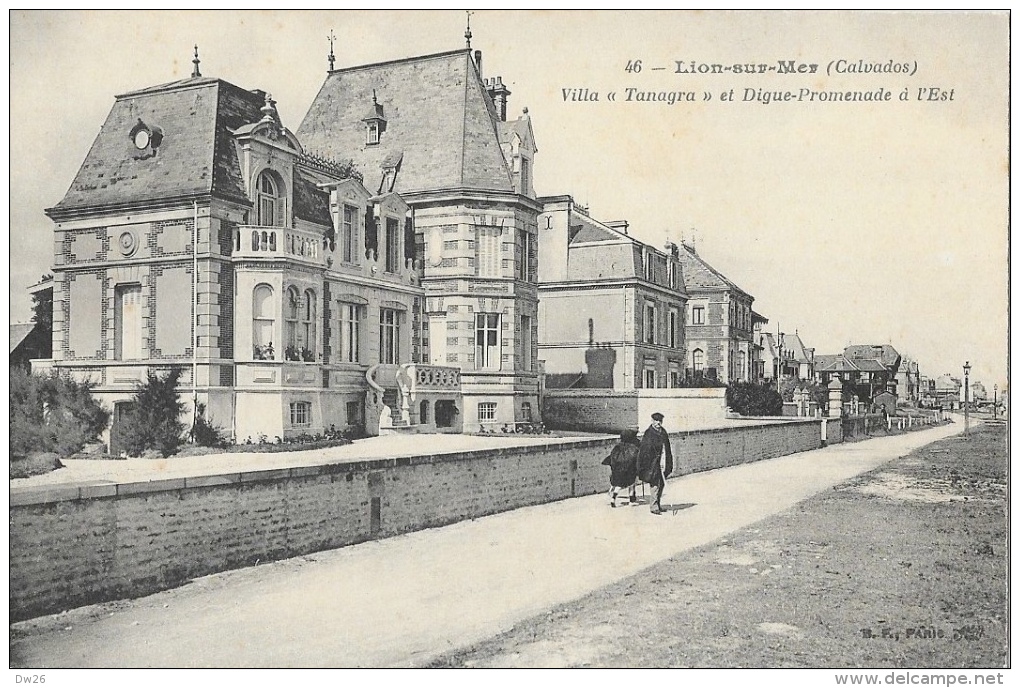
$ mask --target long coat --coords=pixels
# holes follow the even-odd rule
[[[673,470],[673,459],[668,435],[665,430],[651,425],[645,432],[642,438],[639,451],[638,468],[638,474],[641,480],[652,485],[657,485],[671,474]],[[660,458],[663,453],[665,449],[665,469],[660,478]]]
[[[638,468],[639,444],[636,430],[626,430],[621,435],[621,440],[613,449],[610,455],[603,460],[602,464],[610,466],[611,470],[610,483],[612,487],[629,487],[634,484],[637,478]]]

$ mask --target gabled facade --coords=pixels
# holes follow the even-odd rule
[[[693,246],[681,243],[678,254],[688,299],[687,306],[687,361],[688,375],[696,379],[704,378],[725,383],[752,381],[754,374],[754,351],[752,307],[754,298],[715,269],[699,256]]]
[[[539,217],[539,252],[543,258],[539,268],[539,353],[545,362],[546,384],[549,388],[624,390],[679,387],[684,377],[684,319],[686,299],[677,248],[671,244],[664,253],[627,235],[625,222],[603,223],[594,219],[568,195],[542,198],[544,210]]]
[[[481,72],[481,53],[463,50],[330,71],[297,132],[303,144],[325,155],[352,158],[365,177],[364,184],[372,193],[398,192],[410,208],[424,300],[418,337],[411,343],[422,362],[459,367],[464,396],[463,428],[473,430],[538,420],[537,330],[538,326],[537,232],[540,204],[534,197],[532,174],[536,149],[528,115],[506,122],[508,91],[500,78],[485,80]]]
[[[414,244],[408,206],[396,193],[367,189],[352,166],[309,153],[282,123],[270,95],[199,76],[119,96],[64,200],[46,211],[55,222],[53,366],[94,381],[98,397],[113,407],[114,427],[129,409],[128,400],[147,370],[183,366],[182,384],[237,441],[358,428],[377,433],[379,425],[421,422],[419,401],[459,406],[459,370],[428,371],[429,384],[417,384],[413,333],[425,297],[414,264]],[[428,425],[459,430],[458,410],[442,417],[426,412]]]

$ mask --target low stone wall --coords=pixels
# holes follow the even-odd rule
[[[445,524],[530,505],[599,492],[608,488],[608,469],[600,464],[615,443],[615,438],[606,437],[502,449],[342,463],[285,469],[122,484],[12,487],[10,506],[10,618],[18,620],[97,602],[154,593],[199,576]],[[679,475],[815,449],[821,445],[820,420],[815,419],[672,434],[671,439]]]
[[[725,388],[685,388],[620,390],[602,389],[562,390],[545,390],[542,414],[543,420],[550,429],[619,432],[625,429],[644,429],[649,424],[651,413],[658,412],[664,415],[663,425],[668,429],[689,426],[692,422],[721,420],[727,417]]]

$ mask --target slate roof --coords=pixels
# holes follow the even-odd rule
[[[746,292],[705,261],[685,245],[681,244],[679,248],[679,259],[682,266],[685,287],[688,291],[700,289],[730,289],[749,296]]]
[[[889,369],[878,360],[874,359],[852,359],[854,363],[861,371],[868,372],[888,372]]]
[[[810,359],[804,346],[802,341],[797,333],[792,334],[788,334],[784,336],[784,345],[791,351],[793,358],[800,362],[809,363]]]
[[[36,323],[15,323],[9,325],[10,331],[10,341],[9,354],[13,353],[25,340],[36,326]]]
[[[259,120],[265,96],[260,92],[250,92],[218,79],[197,77],[143,89],[118,96],[107,118],[65,196],[52,210],[56,212],[103,205],[127,204],[183,196],[209,194],[248,203],[235,146],[230,131]],[[159,127],[163,138],[154,153],[136,149],[130,134],[140,121],[150,128]]]
[[[816,354],[814,360],[816,372],[852,372],[861,370],[854,362],[849,360],[842,354]]]
[[[570,243],[610,241],[619,241],[623,238],[629,238],[594,225],[584,224],[580,230],[570,238]]]
[[[526,115],[515,120],[501,121],[497,120],[497,132],[501,143],[510,143],[514,134],[518,135],[522,141],[526,141],[530,138],[534,144],[534,137],[530,122],[530,118]]]
[[[393,190],[402,193],[464,187],[513,193],[512,179],[500,146],[496,112],[468,50],[461,50],[337,70],[330,72],[296,133],[306,150],[331,157],[352,159],[364,175],[367,189],[380,188],[382,162],[395,151],[402,151],[403,157]],[[372,101],[374,90],[387,122],[378,144],[368,145],[363,116]]]
[[[881,345],[852,345],[848,346],[844,349],[844,353],[848,358],[855,359],[877,359],[882,365],[891,370],[897,369],[901,359],[900,355],[892,345],[886,344]]]
[[[294,186],[294,213],[295,217],[329,227],[333,226],[329,208],[329,193],[319,188],[316,184],[332,180],[296,166],[294,170],[293,182]]]

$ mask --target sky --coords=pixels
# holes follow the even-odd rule
[[[570,194],[600,220],[627,219],[634,237],[660,247],[667,241],[694,240],[699,255],[754,297],[754,310],[768,318],[770,331],[796,332],[818,353],[838,353],[848,344],[889,344],[918,361],[923,375],[961,374],[965,360],[973,364],[971,379],[1004,389],[1007,380],[1009,19],[1007,13],[479,11],[471,16],[472,47],[482,51],[484,76],[501,76],[510,91],[509,118],[528,108],[538,147],[533,180],[539,195]],[[43,213],[65,194],[114,102],[114,95],[190,76],[193,46],[198,43],[202,74],[273,93],[285,126],[295,131],[326,77],[329,31],[334,31],[337,68],[463,48],[465,11],[10,12],[10,321],[29,321],[31,301],[24,289],[51,269],[52,223]],[[890,100],[858,102],[832,100],[846,91]],[[732,65],[765,65],[765,73],[736,73]],[[719,73],[702,73],[713,64],[730,68]]]

